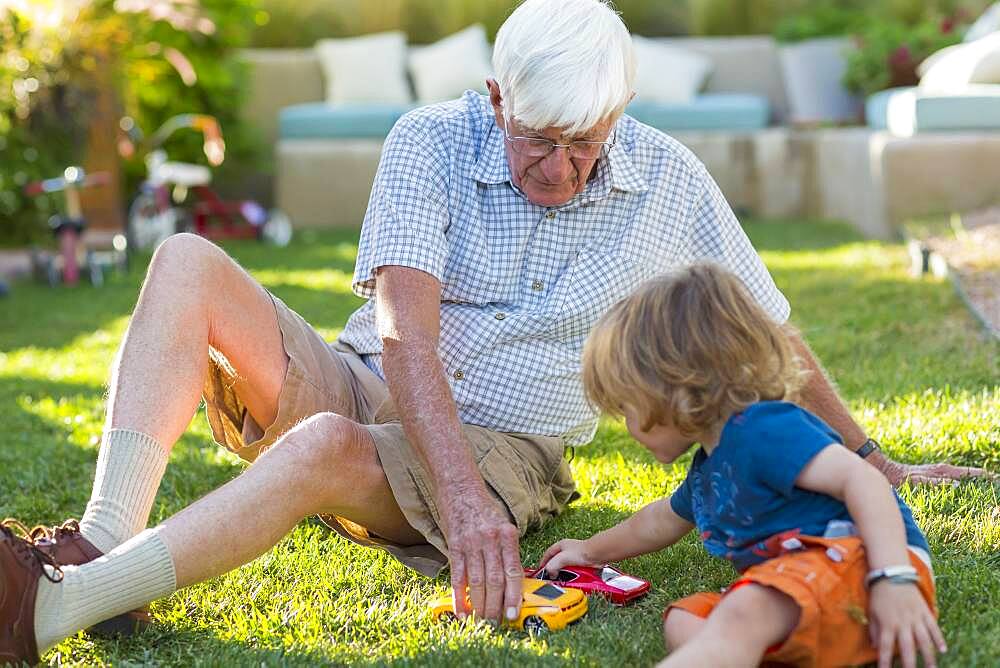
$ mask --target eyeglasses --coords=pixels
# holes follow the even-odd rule
[[[506,117],[504,119],[504,130],[505,138],[516,152],[527,157],[539,159],[546,157],[557,148],[567,149],[570,157],[583,160],[593,160],[601,157],[604,151],[610,151],[616,140],[616,132],[611,141],[597,141],[579,140],[573,141],[568,144],[558,144],[546,138],[533,137],[511,136],[508,129]]]

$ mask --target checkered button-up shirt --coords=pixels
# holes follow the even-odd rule
[[[353,314],[340,338],[356,349],[374,372],[384,378],[373,300],[376,268],[390,264],[415,268],[433,275],[441,283],[440,354],[462,421],[500,431],[562,436],[568,444],[583,444],[593,437],[597,418],[585,398],[580,377],[581,350],[587,334],[600,316],[645,279],[699,259],[715,260],[739,276],[766,311],[779,323],[787,320],[789,308],[705,167],[676,140],[625,115],[617,122],[617,145],[598,164],[584,191],[562,206],[549,208],[531,203],[511,182],[502,132],[496,125],[488,98],[469,90],[461,99],[418,109],[401,118],[387,138],[363,226],[353,284],[356,293],[370,300]]]

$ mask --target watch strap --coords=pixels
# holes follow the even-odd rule
[[[868,438],[855,452],[859,456],[864,459],[868,457],[873,452],[877,450],[881,450],[880,444],[872,438]]]

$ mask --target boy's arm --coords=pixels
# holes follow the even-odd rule
[[[824,449],[803,468],[796,480],[797,487],[831,496],[844,502],[864,543],[869,568],[873,570],[891,566],[910,565],[905,530],[900,510],[887,479],[875,469],[844,448],[831,446]],[[926,666],[936,666],[935,649],[943,653],[948,649],[935,619],[915,584],[897,584],[888,580],[882,580],[871,585],[869,609],[870,621],[869,630],[872,642],[879,650],[879,668],[889,668],[897,648],[904,666],[915,666],[918,647]]]
[[[834,497],[844,502],[864,543],[870,569],[877,569],[889,566],[909,564],[905,530],[901,514],[890,485],[884,475],[845,448],[839,447],[827,447],[814,457],[801,471],[795,482],[797,487]]]
[[[660,550],[673,545],[692,529],[694,525],[674,513],[668,497],[647,505],[622,522],[585,540],[564,539],[551,546],[542,557],[540,564],[551,573],[566,565],[581,565],[596,566]]]

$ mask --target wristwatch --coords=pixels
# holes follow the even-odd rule
[[[868,438],[855,452],[863,459],[867,458],[871,453],[877,450],[881,450],[880,444],[872,438]]]
[[[920,580],[917,571],[913,566],[907,565],[901,565],[897,566],[891,566],[870,571],[865,578],[865,586],[869,587],[873,584],[882,580],[888,580],[894,584],[909,584],[916,583]]]

